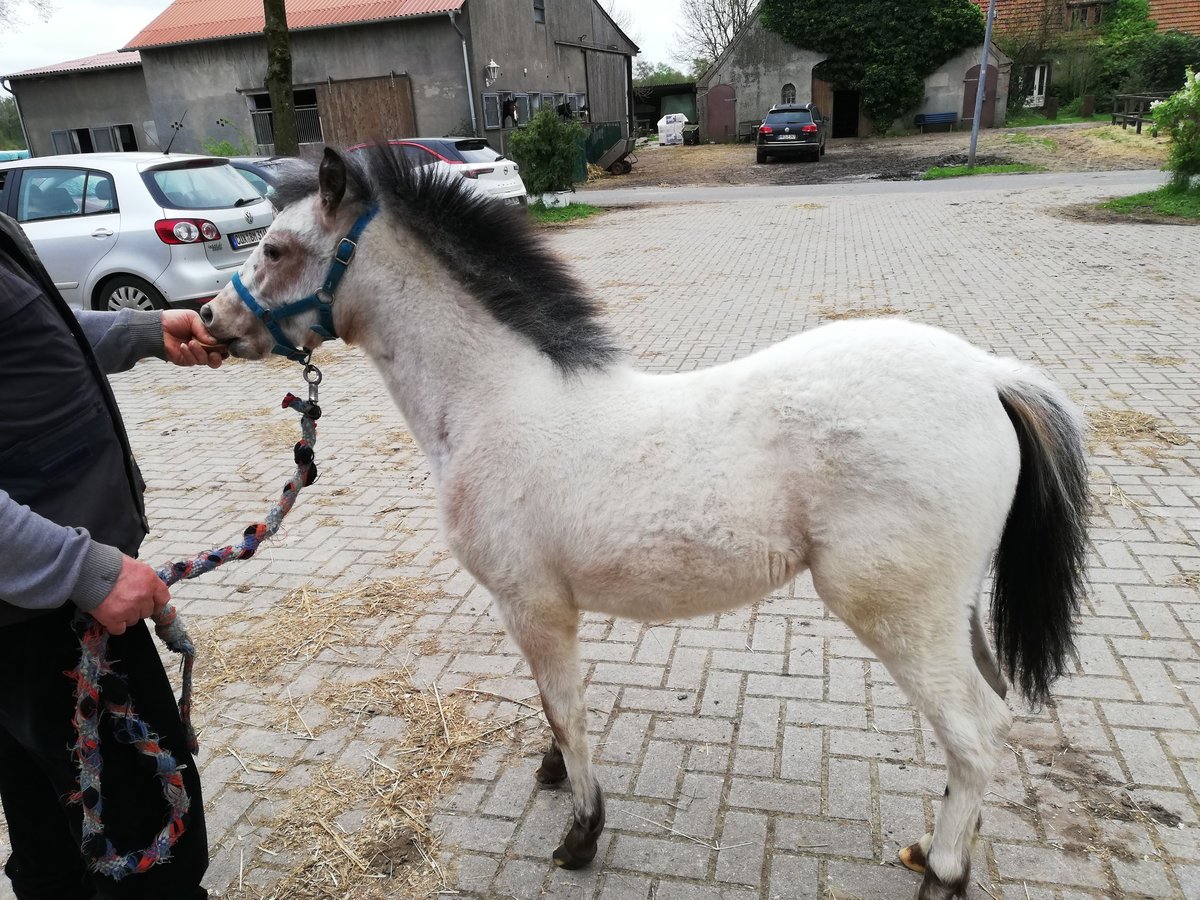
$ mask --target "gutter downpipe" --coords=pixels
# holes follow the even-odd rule
[[[13,90],[10,81],[6,79],[0,83],[7,92],[13,97],[22,131],[22,135],[26,144],[26,148],[30,154],[31,159],[33,156],[32,147],[24,121],[19,99]]]
[[[470,70],[466,37],[459,27],[456,20],[457,11],[452,10],[447,13],[451,23],[460,36],[463,54],[464,68],[466,79],[472,128],[475,136],[479,134],[476,112],[474,104],[474,90]]]

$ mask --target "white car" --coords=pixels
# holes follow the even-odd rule
[[[0,163],[0,210],[19,221],[64,298],[73,305],[91,309],[154,309],[179,304],[195,305],[216,296],[243,263],[273,220],[273,207],[222,158],[175,154],[133,152],[62,155]]]
[[[527,203],[527,191],[519,173],[519,165],[504,156],[490,146],[485,139],[470,137],[444,137],[440,138],[412,138],[388,140],[388,146],[400,148],[407,159],[417,166],[433,166],[452,176],[462,177],[476,190],[504,202],[523,205]]]

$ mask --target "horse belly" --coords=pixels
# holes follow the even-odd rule
[[[648,622],[724,611],[759,600],[778,587],[788,583],[808,567],[801,549],[760,544],[737,549],[693,540],[679,539],[644,543],[624,548],[620,554],[596,554],[567,574],[575,605],[585,610]]]

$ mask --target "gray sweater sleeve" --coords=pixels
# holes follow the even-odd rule
[[[86,311],[75,309],[75,314],[104,372],[108,374],[125,371],[131,368],[140,360],[148,357],[165,358],[162,319],[161,313],[135,310],[124,310],[118,313]]]
[[[59,526],[15,501],[4,491],[0,489],[0,597],[13,606],[30,609],[54,609],[71,600],[82,609],[91,611],[108,595],[116,581],[123,562],[122,554],[116,548],[93,541],[85,529]]]

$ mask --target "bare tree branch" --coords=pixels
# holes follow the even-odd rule
[[[749,20],[756,5],[755,0],[682,0],[681,7],[682,24],[676,34],[676,39],[680,46],[679,56],[690,61],[701,59],[710,63],[716,60],[729,44],[735,35]]]
[[[24,13],[31,12],[43,21],[48,20],[54,11],[54,4],[49,0],[0,0],[0,24],[11,30],[17,26],[27,24]]]

